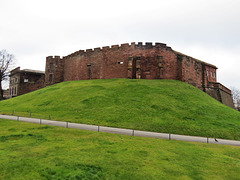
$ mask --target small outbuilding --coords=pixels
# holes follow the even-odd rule
[[[17,67],[11,71],[9,76],[10,78],[8,94],[9,99],[10,98],[24,94],[40,89],[44,87],[45,83],[45,72],[43,71],[27,69],[20,70],[20,67]]]

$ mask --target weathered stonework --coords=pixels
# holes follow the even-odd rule
[[[10,98],[24,94],[43,88],[45,85],[45,73],[41,71],[31,70],[28,69],[20,70],[20,67],[18,67],[10,72],[10,79],[8,97]]]
[[[48,85],[64,81],[78,80],[99,79],[124,78],[139,79],[172,79],[179,80],[191,84],[215,97],[211,91],[216,91],[220,90],[228,95],[218,93],[226,100],[219,100],[223,103],[233,108],[231,101],[231,91],[219,83],[219,86],[213,86],[213,84],[217,82],[216,73],[217,67],[173,50],[165,44],[156,42],[154,46],[151,42],[144,45],[141,43],[132,43],[130,44],[125,44],[109,46],[98,48],[83,50],[78,51],[62,58],[58,56],[54,57],[50,56],[46,58],[45,81],[46,85]]]
[[[3,99],[8,99],[9,97],[9,89],[5,90],[3,90]]]
[[[64,61],[59,57],[61,56],[56,56],[54,57],[50,56],[46,58],[46,62],[45,73],[48,75],[46,76],[45,77],[45,81],[46,85],[50,85],[56,83],[62,82],[64,80],[63,77],[64,65]]]

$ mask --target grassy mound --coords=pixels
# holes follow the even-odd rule
[[[34,179],[132,179],[164,179],[239,179],[240,160],[239,147],[209,144],[174,141],[118,135],[71,129],[20,122],[5,120],[0,120],[0,180],[21,179],[27,180]]]
[[[0,102],[0,113],[12,114],[14,110],[14,115],[30,116],[40,118],[48,119],[50,114],[51,119],[63,121],[118,127],[142,130],[180,134],[215,137],[240,140],[240,113],[220,103],[200,90],[188,84],[179,81],[171,80],[142,80],[120,79],[109,79],[107,80],[99,80],[77,81],[59,83],[31,93]]]

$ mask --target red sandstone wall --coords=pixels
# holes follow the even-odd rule
[[[19,91],[18,95],[26,94],[27,93],[43,88],[45,85],[45,78],[44,74],[40,75],[42,74],[28,73],[21,73],[20,76]],[[24,82],[24,79],[28,79],[28,82]]]
[[[105,47],[101,48],[96,48],[93,50],[80,51],[73,54],[64,58],[65,62],[64,75],[64,81],[75,80],[99,79],[120,78],[127,78],[127,65],[129,55],[129,51],[131,47],[127,45],[119,47],[120,46]]]
[[[216,70],[217,68],[215,66],[205,63],[201,61],[185,55],[178,53],[178,59],[179,77],[178,79],[182,81],[186,82],[200,89],[204,90],[204,87],[208,87],[210,82],[216,82]]]
[[[154,47],[151,42],[144,45],[141,43],[136,44],[134,43],[128,44],[116,45],[109,47],[108,46],[101,48],[89,49],[85,51],[81,50],[67,56],[62,59],[58,56],[52,57],[47,57],[46,64],[46,79],[45,77],[46,84],[53,84],[58,82],[74,80],[100,79],[121,78],[130,78],[153,79],[175,79],[183,81],[193,85],[203,90],[204,88],[209,86],[209,82],[216,82],[216,67],[175,51],[161,43],[156,43]],[[52,82],[50,82],[50,76],[52,76]],[[53,64],[51,69],[49,64]]]
[[[123,44],[120,46],[117,45],[109,47],[97,48],[84,51],[79,51],[72,54],[64,58],[65,63],[64,66],[64,81],[76,80],[97,79],[124,78],[129,78],[129,75],[134,74],[133,70],[134,71],[139,71],[136,78],[157,79],[177,79],[178,73],[177,57],[170,48],[166,47],[166,45],[160,43],[153,46],[152,43],[146,43],[146,45],[132,43],[131,45],[127,44]],[[132,58],[134,62],[129,68],[129,59]],[[139,60],[135,60],[139,58]]]
[[[206,65],[205,68],[206,72],[205,72],[206,74],[206,78],[207,82],[216,82],[217,78],[216,77],[216,68]]]
[[[203,70],[202,67],[202,63],[193,59],[193,58],[185,56],[182,56],[182,81],[186,82],[193,85],[194,86],[199,88],[202,89],[202,81],[203,73],[202,75]]]
[[[45,75],[45,82],[47,85],[52,84],[58,83],[63,81],[64,65],[64,60],[59,57],[61,56],[54,56],[56,57],[50,56],[46,58]],[[52,80],[50,83],[50,76],[52,76],[51,79]]]

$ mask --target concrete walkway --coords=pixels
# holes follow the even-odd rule
[[[111,133],[116,134],[120,134],[134,136],[147,137],[164,139],[175,140],[185,141],[206,143],[219,144],[227,145],[240,146],[240,141],[230,140],[221,139],[217,139],[217,141],[216,142],[214,138],[200,137],[194,136],[178,135],[174,134],[160,133],[144,131],[127,129],[120,128],[116,128],[100,126],[83,124],[73,123],[58,121],[40,119],[23,117],[6,115],[0,115],[0,119],[4,119],[20,121],[35,123],[40,124],[56,126],[70,128],[86,130],[94,131]]]

